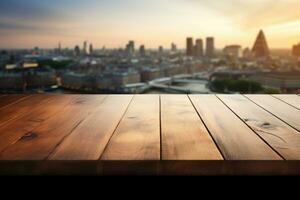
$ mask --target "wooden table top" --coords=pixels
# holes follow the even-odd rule
[[[0,95],[0,175],[7,175],[118,175],[256,175],[273,175],[300,174],[300,96],[296,95]]]

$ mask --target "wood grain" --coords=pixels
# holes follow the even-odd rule
[[[35,95],[34,97],[32,96],[14,104],[9,104],[11,105],[6,106],[2,109],[0,109],[0,126],[4,125],[6,123],[13,120],[17,120],[19,118],[29,114],[35,110],[35,109],[38,105],[42,105],[47,102],[51,100],[54,96],[52,95]]]
[[[212,95],[189,95],[196,108],[213,137],[223,154],[226,160],[279,160],[282,158],[276,153],[262,140],[243,122],[222,103],[216,96]]]
[[[247,99],[248,98],[271,113],[291,126],[297,130],[300,131],[300,110],[297,109],[285,103],[280,100],[273,97],[269,95],[246,95]]]
[[[222,156],[218,150],[194,108],[187,95],[161,95],[161,116],[162,138],[162,159],[165,160],[222,160]]]
[[[31,132],[30,137],[23,137],[0,154],[0,160],[42,160],[46,159],[65,137],[69,135],[80,123],[85,120],[87,116],[91,114],[96,109],[100,106],[105,97],[106,96],[102,96],[84,95],[71,104],[67,106],[54,116],[49,119],[36,128]]]
[[[0,109],[2,109],[7,106],[12,105],[16,103],[29,97],[30,97],[29,95],[15,94],[11,95],[4,95],[0,97]]]
[[[6,148],[11,145],[15,143],[21,138],[27,135],[29,136],[33,131],[37,127],[51,117],[62,110],[66,105],[80,97],[77,95],[60,95],[58,96],[54,96],[51,100],[46,102],[43,104],[39,104],[34,107],[33,111],[15,120],[10,121],[4,125],[0,127],[0,153]]]
[[[50,157],[51,160],[98,160],[100,157],[108,142],[114,131],[121,119],[132,98],[132,95],[114,95],[106,98],[100,106],[94,113],[87,117],[85,121],[78,126],[72,133],[71,135],[64,140]]]
[[[300,109],[300,97],[297,95],[272,95],[275,97],[285,102],[298,109]]]
[[[299,131],[295,128],[299,120],[299,110],[296,95],[246,95],[160,95],[126,95],[26,95],[19,99],[17,94],[0,96],[0,175],[300,175]]]
[[[101,159],[106,160],[160,160],[160,130],[159,107],[159,95],[138,95],[133,98],[133,100],[124,117],[120,123],[113,136],[108,144],[106,149]]]
[[[300,160],[300,136],[299,132],[295,130],[286,124],[258,106],[245,97],[241,95],[218,95],[219,98],[235,113],[247,124],[259,135],[271,146],[287,160]]]

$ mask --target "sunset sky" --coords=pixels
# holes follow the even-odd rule
[[[56,47],[59,41],[65,46],[72,48],[77,44],[81,44],[86,40],[93,43],[96,48],[104,46],[108,48],[124,47],[128,40],[136,40],[136,45],[145,44],[147,48],[156,48],[160,45],[164,45],[167,49],[173,41],[182,49],[185,45],[185,38],[189,36],[203,38],[213,35],[216,39],[216,47],[221,48],[228,44],[240,44],[245,47],[252,46],[259,29],[264,29],[270,48],[290,48],[294,44],[300,42],[300,0],[0,0],[0,48],[30,48],[37,46],[44,48],[51,48]]]

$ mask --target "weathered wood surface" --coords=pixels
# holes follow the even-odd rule
[[[0,96],[0,109],[2,109],[4,107],[17,103],[19,101],[20,101],[25,98],[27,98],[30,96],[20,95],[4,95]]]
[[[300,174],[300,108],[298,95],[144,95],[1,95],[0,100],[0,175],[34,175],[53,174],[70,175],[74,174],[107,175],[129,174],[152,175],[249,175]]]
[[[300,131],[300,112],[297,108],[293,107],[286,103],[269,95],[246,95],[250,100],[254,102],[258,105],[262,107],[266,110],[271,113],[275,116],[291,126],[292,127],[299,131]]]
[[[198,115],[188,97],[184,95],[180,96],[176,95],[162,95],[161,98],[162,136],[162,156],[163,160],[221,160],[223,159],[215,144]]]
[[[298,95],[272,95],[275,97],[285,102],[294,107],[298,109],[300,109],[300,96]]]
[[[108,144],[106,149],[102,156],[101,160],[140,160],[144,161],[149,160],[160,160],[160,130],[159,107],[159,96],[155,95],[151,95],[147,96],[135,96],[132,101],[128,109]]]
[[[275,160],[282,159],[263,141],[243,122],[228,109],[216,96],[208,95],[192,95],[191,99],[207,127],[210,131],[215,140],[224,156],[228,160]]]
[[[252,129],[268,144],[276,151],[286,160],[300,160],[300,136],[299,132],[295,130],[263,109],[257,106],[242,95],[218,95],[219,98],[238,116]]]
[[[108,142],[126,110],[133,96],[108,96],[95,112],[93,114],[86,118],[86,120],[75,129],[72,134],[63,141],[57,148],[50,157],[51,160],[98,160],[102,154]]]

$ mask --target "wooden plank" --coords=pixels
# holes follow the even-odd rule
[[[115,132],[107,146],[100,160],[143,160],[141,161],[150,160],[160,160],[160,135],[159,102],[159,95],[139,95],[134,97],[132,102],[125,115]]]
[[[260,107],[255,104],[245,97],[241,95],[218,95],[219,98],[235,113],[247,124],[271,146],[281,155],[287,160],[300,160],[300,136],[299,132],[295,130]]]
[[[0,161],[0,176],[32,175],[36,176],[41,175],[43,176],[48,175],[53,176],[61,175],[65,176],[72,175],[88,176],[93,175],[95,176],[100,175],[142,175],[188,176],[231,175],[264,175],[262,176],[271,175],[300,175],[300,161],[255,161],[242,161],[244,160],[234,161],[199,160],[193,161],[143,161],[92,161],[53,161],[49,160],[43,161]],[[105,170],[99,170],[104,163],[105,165]],[[157,164],[156,172],[151,165]]]
[[[297,95],[272,95],[275,97],[285,102],[298,109],[300,109],[300,97]]]
[[[14,94],[12,95],[0,95],[0,109],[9,105],[16,102],[17,101],[25,97],[25,95],[18,95]]]
[[[11,105],[7,106],[0,110],[0,126],[4,125],[5,124],[10,121],[15,120],[29,114],[34,111],[35,107],[39,105],[42,105],[47,102],[51,100],[54,96],[55,95],[36,95],[34,96],[30,96],[30,97],[23,100],[14,104],[9,104]]]
[[[187,95],[161,95],[161,117],[162,139],[162,159],[165,160],[222,160],[223,158],[211,137],[207,131],[196,111],[189,99]]]
[[[114,95],[106,98],[99,108],[74,130],[70,136],[65,139],[49,158],[49,159],[54,160],[98,160],[117,126],[126,110],[133,96],[129,95]]]
[[[26,115],[15,120],[10,121],[4,125],[0,127],[0,152],[4,150],[4,149],[18,141],[22,137],[24,136],[24,133],[28,135],[37,127],[42,123],[54,115],[59,112],[67,105],[72,102],[74,102],[81,96],[77,95],[58,95],[53,97],[50,101],[43,103],[45,104],[40,104],[34,107],[33,111]]]
[[[29,97],[29,95],[20,95],[15,94],[11,95],[5,95],[1,96],[0,101],[0,109],[2,109],[7,106],[14,104],[24,99]]]
[[[288,124],[297,130],[300,131],[300,110],[297,109],[269,95],[246,95],[246,97],[247,97],[258,105],[260,106]]]
[[[222,103],[216,96],[210,95],[191,95],[190,97],[196,108],[217,144],[222,152],[225,159],[230,160],[278,160],[283,159],[274,151],[262,140],[243,122]]]
[[[14,144],[5,149],[0,155],[0,160],[43,160],[47,158],[53,151],[63,140],[67,136],[82,122],[85,120],[88,115],[89,115],[100,106],[105,97],[100,95],[84,95],[73,103],[67,106],[59,112],[54,116],[44,122],[39,126],[33,130],[29,136],[23,137]],[[26,135],[26,132],[23,134]]]

